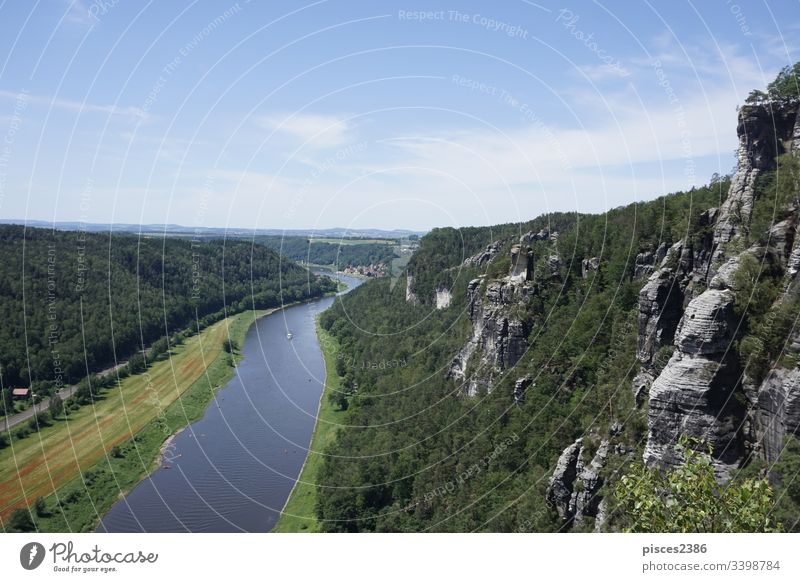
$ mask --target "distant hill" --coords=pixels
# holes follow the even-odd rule
[[[153,341],[187,327],[195,329],[230,314],[249,309],[265,309],[321,295],[336,288],[332,280],[314,277],[310,272],[265,247],[242,241],[207,240],[199,243],[175,238],[142,238],[128,234],[86,233],[5,225],[0,227],[0,270],[0,366],[3,389],[37,383],[37,389],[46,391],[59,381],[70,384],[142,349]]]
[[[86,223],[76,222],[53,222],[37,220],[7,219],[0,219],[0,224],[26,225],[30,227],[72,231],[133,233],[140,234],[194,235],[201,237],[211,237],[224,236],[234,238],[250,237],[264,235],[275,236],[338,238],[399,239],[414,235],[421,236],[425,231],[366,229],[349,229],[340,227],[327,229],[298,229],[294,230],[274,229],[254,229],[231,227],[196,227],[173,224]]]

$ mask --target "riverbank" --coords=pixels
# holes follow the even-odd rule
[[[72,415],[69,421],[58,421],[40,432],[41,440],[34,437],[18,442],[4,452],[0,465],[8,480],[0,485],[0,525],[4,525],[13,508],[25,503],[32,504],[39,496],[44,499],[44,507],[35,518],[39,531],[90,531],[96,528],[102,515],[121,497],[159,466],[162,448],[166,440],[202,416],[216,393],[233,375],[239,355],[226,352],[223,347],[229,337],[236,345],[241,345],[250,326],[259,318],[281,309],[244,312],[218,322],[174,349],[171,357],[155,363],[144,373],[127,378],[99,398],[93,407],[84,407]]]
[[[343,423],[346,413],[329,401],[328,394],[332,391],[341,389],[340,378],[337,374],[335,365],[339,350],[338,342],[319,326],[318,320],[316,326],[324,359],[326,374],[324,388],[320,398],[316,424],[306,459],[297,481],[284,506],[281,516],[272,531],[276,533],[321,532],[321,527],[316,518],[316,478],[324,459],[323,452],[334,439],[339,426]]]

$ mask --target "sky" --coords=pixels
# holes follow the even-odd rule
[[[800,3],[796,0],[766,1],[562,2],[384,1],[152,2],[124,0],[3,1],[0,10],[0,219],[183,225],[187,226],[297,229],[341,227],[426,230],[439,226],[485,225],[529,220],[548,211],[595,212],[706,184],[714,173],[729,174],[735,165],[737,107],[752,89],[764,87],[781,68],[800,59]]]

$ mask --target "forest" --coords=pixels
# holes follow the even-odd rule
[[[124,234],[69,232],[2,224],[0,228],[0,253],[4,275],[0,279],[0,316],[5,324],[0,329],[0,374],[6,405],[11,388],[30,386],[41,395],[79,381],[185,330],[191,334],[226,316],[246,310],[271,308],[325,294],[337,288],[331,279],[316,276],[265,247],[242,241],[191,241],[165,237],[150,238]]]
[[[339,244],[325,241],[318,241],[301,237],[261,236],[255,236],[252,240],[257,244],[263,245],[294,261],[324,266],[332,266],[338,269],[342,269],[349,266],[363,266],[380,263],[389,263],[395,256],[392,245],[384,243],[358,243],[348,239]]]
[[[348,416],[328,450],[317,481],[317,517],[324,531],[370,531],[558,531],[564,526],[545,498],[550,475],[562,450],[580,436],[591,455],[598,445],[599,430],[618,418],[626,419],[622,445],[636,458],[647,435],[646,412],[636,406],[630,387],[636,366],[637,300],[643,281],[634,277],[637,255],[683,239],[699,241],[710,234],[702,213],[724,200],[731,180],[715,176],[710,185],[611,210],[603,215],[550,214],[527,223],[468,229],[436,229],[427,235],[409,265],[418,302],[407,302],[402,288],[392,288],[388,280],[373,280],[341,298],[322,316],[321,325],[340,342],[342,356],[335,371],[342,379],[343,391],[329,395]],[[559,236],[532,243],[535,257],[534,294],[519,317],[530,322],[529,349],[511,373],[497,377],[492,390],[469,399],[446,372],[472,328],[467,315],[467,283],[481,274],[493,279],[508,272],[510,246],[524,233],[544,230]],[[623,509],[646,498],[637,491],[620,493],[618,506],[610,489],[607,529],[618,530],[637,526],[628,522]],[[463,261],[493,241],[504,242],[496,258],[479,269]],[[778,515],[795,515],[800,493],[795,485],[791,491],[778,489]],[[434,289],[443,282],[453,290],[450,308],[438,311],[432,307]],[[528,374],[536,379],[519,402],[513,396],[515,380]],[[584,278],[582,260],[601,256],[602,269]],[[742,330],[760,326],[763,311],[756,310],[743,316]],[[755,211],[758,218],[780,204],[765,195]],[[607,475],[639,469],[612,462],[605,469]],[[791,446],[781,462],[796,467],[798,447]],[[774,278],[762,276],[758,293],[771,294]],[[372,363],[403,361],[403,367],[387,368]],[[656,365],[664,365],[670,353],[660,354]],[[771,178],[766,176],[762,185],[767,192]]]

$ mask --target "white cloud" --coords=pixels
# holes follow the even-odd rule
[[[96,18],[93,17],[91,11],[85,4],[83,0],[63,0],[63,4],[65,4],[66,10],[63,18],[68,22],[81,25],[91,25],[96,22]],[[98,9],[96,5],[94,9]]]
[[[318,148],[335,147],[344,143],[347,139],[352,127],[348,122],[337,116],[314,114],[286,114],[260,117],[256,119],[257,124],[276,133],[282,133],[302,141],[306,146]]]
[[[22,98],[25,102],[78,113],[102,113],[108,115],[120,116],[138,119],[143,119],[147,117],[147,113],[138,107],[121,107],[114,105],[101,105],[64,99],[56,97],[40,96],[25,94],[21,97],[20,93],[4,90],[0,90],[0,98],[12,100],[16,100]]]
[[[619,82],[620,79],[632,76],[631,72],[618,66],[611,66],[604,63],[599,65],[584,65],[579,67],[579,70],[585,77],[594,82],[600,82],[608,80]]]

